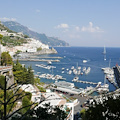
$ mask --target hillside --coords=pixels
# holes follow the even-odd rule
[[[20,34],[15,32],[15,31],[10,30],[9,28],[2,24],[0,24],[0,34],[6,34],[4,35],[3,36],[1,43],[3,46],[14,47],[12,46],[16,46],[19,45],[17,46],[24,44],[22,43],[27,43],[27,39],[25,39],[29,36],[25,35],[22,34],[21,36]]]
[[[9,28],[9,29],[14,31],[17,32],[23,32],[23,34],[28,35],[30,37],[40,40],[42,43],[47,44],[50,46],[69,46],[69,44],[64,41],[57,39],[59,38],[53,37],[49,37],[44,34],[41,34],[33,31],[22,25],[21,24],[14,21],[5,21],[7,22],[2,22],[2,24],[3,24]]]
[[[2,25],[0,21],[0,30],[6,30],[11,33],[15,33],[15,31],[10,30],[10,29],[3,24]]]

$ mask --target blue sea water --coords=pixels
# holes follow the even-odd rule
[[[39,57],[62,57],[62,59],[58,59],[61,61],[59,62],[54,62],[53,61],[52,66],[56,66],[57,67],[52,70],[49,70],[35,66],[35,64],[43,64],[47,65],[47,63],[45,62],[35,62],[31,61],[24,62],[24,61],[20,63],[27,65],[25,66],[27,67],[31,65],[34,70],[34,73],[37,74],[37,72],[41,72],[40,74],[44,73],[48,73],[56,75],[62,75],[65,79],[66,77],[66,81],[71,82],[72,82],[72,79],[76,76],[72,74],[71,75],[67,74],[67,70],[66,69],[70,69],[72,66],[77,67],[77,64],[78,62],[78,66],[85,67],[91,67],[91,70],[89,74],[88,75],[82,74],[84,75],[79,75],[79,80],[94,82],[100,82],[104,83],[104,74],[101,68],[106,67],[112,67],[116,65],[116,64],[120,64],[120,48],[106,48],[106,61],[104,60],[103,49],[102,47],[55,47],[56,51],[57,49],[58,54],[43,55],[39,55]],[[75,86],[79,88],[85,88],[88,86],[93,86],[95,87],[96,85],[85,84],[83,83],[78,83],[74,82]],[[41,77],[41,82],[49,83],[53,83],[56,81],[52,80],[49,80],[42,78]],[[106,81],[109,85],[109,87],[110,91],[114,91],[116,89],[112,84],[107,81]],[[83,63],[83,60],[87,60],[88,61],[87,63]],[[62,68],[65,68],[65,70],[63,74],[62,72]]]

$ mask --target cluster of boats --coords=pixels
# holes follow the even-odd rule
[[[83,75],[84,73],[87,74],[90,72],[91,68],[90,67],[86,68],[86,67],[81,68],[80,66],[76,68],[75,68],[73,65],[69,71],[69,69],[65,69],[67,70],[67,74],[72,74],[73,73],[75,75]],[[66,72],[65,71],[64,72],[65,68],[62,68],[62,73]]]
[[[104,73],[106,78],[110,83],[115,84],[116,84],[114,74],[114,70],[112,68],[108,67],[104,68],[101,69],[105,72]]]
[[[37,64],[34,66],[40,67],[45,69],[49,69],[56,68],[55,66],[47,65],[49,66],[42,64]]]
[[[96,89],[97,92],[102,93],[109,92],[109,85],[105,83],[99,82],[98,83],[95,89]]]
[[[44,78],[54,80],[65,80],[67,79],[62,77],[64,76],[59,75],[47,74],[42,74],[38,76],[40,77],[38,78]]]

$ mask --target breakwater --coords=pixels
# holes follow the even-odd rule
[[[19,61],[34,61],[38,62],[36,61],[45,62],[49,62],[47,61],[56,62],[60,62],[60,60],[56,59],[54,60],[50,59],[52,60],[48,59],[50,60],[46,59],[33,59],[26,58],[22,59],[19,59]],[[16,61],[16,59],[12,60],[15,61]]]

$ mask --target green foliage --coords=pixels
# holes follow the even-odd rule
[[[40,80],[37,76],[35,79],[34,77],[34,81],[35,85],[37,84],[41,84]]]
[[[27,36],[34,38],[35,38],[41,41],[42,43],[47,44],[50,46],[69,46],[69,44],[64,41],[57,39],[59,38],[53,37],[48,37],[47,35],[38,33],[30,30],[26,27],[18,23],[16,25],[16,22],[12,21],[7,21],[2,23],[8,27],[8,28],[17,32],[21,32],[22,30],[23,34],[29,35]]]
[[[66,116],[67,117],[66,113],[62,110],[61,111],[61,107],[54,107],[49,104],[45,104],[44,106],[46,107],[38,107],[35,111],[35,109],[30,110],[30,111],[24,118],[23,116],[22,120],[65,120]],[[11,120],[18,120],[18,118],[21,119],[21,118],[22,117],[15,117],[17,118],[13,117],[15,118]]]
[[[0,88],[4,88],[5,84],[5,76],[1,75],[0,76]]]
[[[3,35],[0,34],[0,40],[2,40],[3,36]]]
[[[93,102],[96,104],[90,105],[89,109],[85,112],[85,116],[82,116],[82,120],[95,120],[93,119],[100,120],[107,120],[105,119],[110,120],[120,120],[120,96],[119,96],[115,98],[112,97],[114,96],[106,96],[108,97],[107,101],[105,98],[103,101],[103,103],[99,102],[99,103],[95,101]]]
[[[15,57],[19,57],[19,55],[22,51],[21,50],[17,50],[17,52],[14,52],[16,53],[12,56]]]
[[[26,95],[22,100],[22,107],[24,107],[26,108],[23,108],[21,112],[22,112],[22,114],[26,113],[30,108],[31,106],[28,105],[31,105],[31,103],[28,97]],[[27,107],[25,106],[29,106]]]
[[[28,35],[24,35],[24,38],[29,38],[29,36]]]
[[[30,101],[32,96],[32,93],[29,92],[25,92],[26,96]]]
[[[10,47],[15,46],[19,46],[23,44],[23,43],[27,43],[27,40],[23,38],[21,38],[17,36],[11,36],[13,37],[8,36],[4,36],[2,39],[2,44],[5,46],[9,46]]]
[[[37,85],[37,87],[40,91],[41,92],[46,92],[46,88],[45,90],[44,88]]]
[[[38,49],[37,47],[37,51],[41,51],[42,49],[40,46]]]
[[[3,30],[7,30],[7,32],[14,33],[15,33],[15,32],[11,30],[7,27],[2,24],[0,24],[0,29]]]
[[[12,110],[13,110],[13,109],[16,105],[16,103],[12,101],[16,100],[14,99],[16,98],[11,96],[13,96],[13,91],[7,91],[6,100],[6,101],[9,100],[10,96],[11,97],[13,98],[11,99],[10,100],[7,104],[7,108],[6,111],[7,113]],[[0,90],[0,119],[4,114],[4,104],[3,106],[4,100],[4,91],[2,90]]]
[[[29,66],[27,71],[28,73],[28,81],[29,79],[28,83],[33,84],[34,84],[34,76],[31,65],[30,68]]]
[[[1,55],[1,65],[12,65],[13,63],[12,58],[9,53],[10,52],[3,52]]]
[[[15,81],[17,81],[17,83],[22,84],[20,83],[30,84],[34,84],[34,75],[32,71],[32,68],[30,67],[28,67],[28,71],[25,67],[24,65],[24,67],[20,64],[18,60],[17,60],[16,64],[13,65],[13,72]]]

